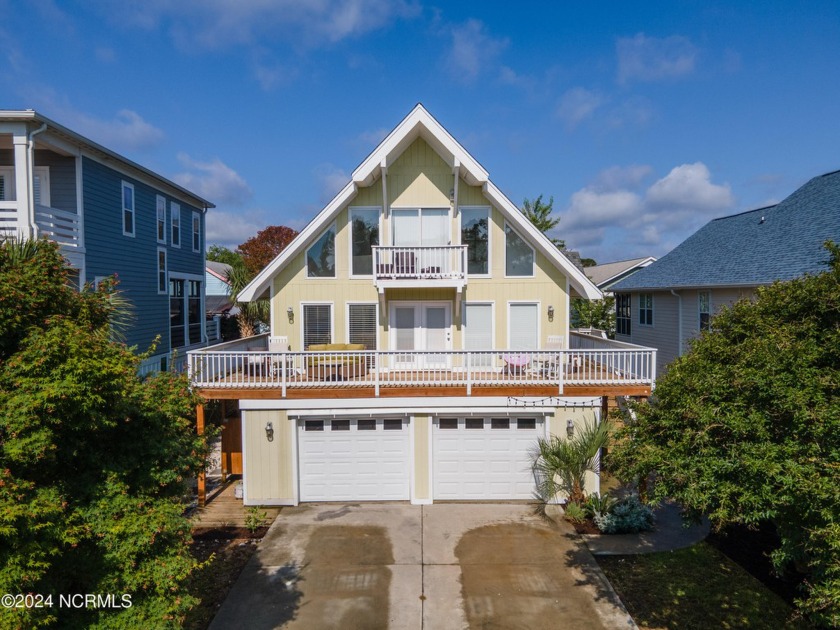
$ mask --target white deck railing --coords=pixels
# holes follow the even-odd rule
[[[467,245],[448,245],[446,246],[411,247],[373,246],[375,280],[465,280],[467,265],[466,263]]]
[[[373,387],[376,396],[385,388],[465,387],[468,396],[477,388],[492,386],[550,386],[562,395],[564,385],[653,385],[656,351],[650,348],[612,349],[445,351],[438,352],[392,351],[269,352],[263,349],[255,349],[253,340],[250,348],[224,345],[188,352],[188,372],[195,387],[213,389],[279,389],[284,397],[291,388],[346,388]],[[248,339],[230,343],[248,344]]]
[[[79,214],[41,205],[35,205],[35,219],[41,234],[56,242],[61,246],[67,248],[77,248],[81,246],[81,235]]]
[[[651,383],[655,381],[656,375],[656,364],[655,357],[656,349],[609,339],[603,336],[600,331],[593,331],[592,335],[574,331],[569,332],[569,343],[571,351],[610,351],[623,352],[623,354],[616,354],[611,368],[619,372],[633,376],[650,374]],[[636,354],[637,351],[646,351],[653,354],[653,362],[649,363],[645,355]]]

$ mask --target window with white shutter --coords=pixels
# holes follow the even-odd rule
[[[510,303],[509,308],[509,348],[517,350],[538,350],[539,329],[538,312],[538,303]]]
[[[464,350],[490,350],[494,348],[493,337],[493,304],[465,304],[463,315],[464,337]],[[490,365],[494,358],[488,354],[486,355],[474,355],[471,365]]]
[[[305,304],[303,307],[303,340],[304,350],[314,344],[327,344],[332,343],[332,305],[328,304]]]
[[[33,186],[34,202],[36,205],[51,206],[50,191],[49,167],[42,166],[33,168]]]
[[[350,304],[348,307],[348,342],[352,344],[364,344],[367,350],[377,350],[377,308],[376,304]]]

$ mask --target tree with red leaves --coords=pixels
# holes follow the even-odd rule
[[[268,226],[239,246],[236,251],[241,255],[246,268],[252,275],[256,275],[270,263],[291,241],[299,233],[295,230],[285,226]]]

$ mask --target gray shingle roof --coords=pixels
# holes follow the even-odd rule
[[[611,287],[613,291],[686,287],[751,286],[768,284],[776,280],[789,280],[807,273],[818,273],[827,269],[828,253],[822,245],[827,240],[840,241],[840,170],[812,179],[779,204],[713,220],[659,260]]]
[[[607,281],[613,280],[635,269],[641,264],[653,260],[651,257],[643,257],[628,260],[605,263],[585,268],[585,272],[590,279],[601,289],[605,289]]]

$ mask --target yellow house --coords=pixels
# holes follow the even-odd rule
[[[240,411],[245,504],[285,505],[313,501],[407,500],[419,504],[442,500],[533,499],[536,487],[530,459],[539,437],[571,435],[582,422],[599,422],[606,397],[618,395],[648,396],[655,376],[655,351],[569,331],[571,297],[600,298],[600,291],[494,185],[481,165],[419,104],[352,174],[351,180],[282,253],[250,283],[241,300],[271,299],[271,334],[212,347],[189,355],[192,380],[204,398],[237,400]],[[597,477],[591,478],[589,490],[597,490]]]

